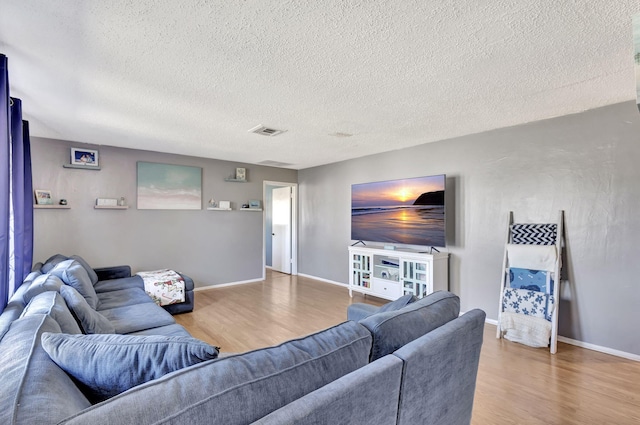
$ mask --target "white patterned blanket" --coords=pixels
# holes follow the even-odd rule
[[[136,274],[141,276],[144,282],[145,292],[153,299],[155,303],[161,306],[179,303],[185,301],[185,289],[184,280],[176,271],[165,269],[153,271],[139,272]]]

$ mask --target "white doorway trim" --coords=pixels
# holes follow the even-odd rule
[[[291,218],[291,275],[298,275],[298,251],[297,247],[298,243],[298,225],[297,208],[298,202],[298,184],[289,182],[263,181],[263,200],[266,200],[267,186],[287,187],[291,187],[292,191]],[[263,273],[262,277],[263,281],[266,277],[266,241],[265,237],[266,229],[266,220],[267,216],[266,211],[266,202],[263,201],[264,205],[265,211],[263,214],[263,228],[262,237],[263,241],[262,254]]]

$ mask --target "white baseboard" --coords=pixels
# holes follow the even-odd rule
[[[591,350],[631,360],[640,362],[640,355],[633,354],[610,348],[584,342],[561,336],[558,336],[558,341],[561,342],[572,345]],[[485,323],[497,326],[498,323],[497,320],[491,319],[485,319]]]
[[[619,357],[625,358],[631,360],[640,362],[640,355],[633,354],[610,348],[584,342],[561,336],[558,336],[558,341],[583,348],[592,350]]]
[[[249,280],[233,282],[220,284],[216,284],[204,286],[202,286],[194,288],[194,291],[198,291],[219,288],[233,286],[251,283],[260,282],[264,281],[264,279],[262,278],[256,278],[258,279],[253,279]]]
[[[348,284],[346,284],[339,282],[326,279],[314,276],[301,273],[298,273],[298,276],[309,278],[327,283],[331,284],[348,288]]]

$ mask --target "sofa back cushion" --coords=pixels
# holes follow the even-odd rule
[[[371,355],[371,362],[393,352],[404,345],[458,317],[460,309],[459,297],[447,291],[439,291],[429,295],[398,310],[376,313],[358,322],[369,330],[373,336],[373,341]]]
[[[43,292],[52,291],[59,292],[60,288],[64,284],[61,279],[54,275],[48,274],[41,274],[33,280],[31,284],[25,290],[23,297],[25,304],[27,304],[36,296]]]
[[[54,254],[46,260],[45,261],[40,268],[41,273],[48,273],[59,263],[68,259],[68,257],[64,255],[60,254]]]
[[[0,424],[11,425],[57,423],[67,417],[90,406],[89,402],[68,375],[53,362],[41,347],[41,333],[46,332],[61,332],[60,327],[50,316],[39,314],[33,314],[14,321],[6,334],[0,343],[0,374],[1,380],[0,389]]]
[[[69,258],[78,262],[84,268],[88,275],[93,286],[94,285],[98,282],[98,277],[96,273],[92,267],[81,257],[78,255],[73,255]]]
[[[115,328],[111,322],[100,313],[91,308],[87,302],[74,287],[63,285],[60,290],[60,294],[63,298],[84,334],[108,334],[115,333]]]
[[[476,309],[465,314],[397,350],[394,355],[400,358],[404,363],[399,406],[398,425],[431,424],[470,424],[471,418],[481,346],[483,341],[484,323],[486,315],[483,311]]]
[[[58,292],[48,291],[39,294],[33,298],[25,308],[21,316],[22,317],[38,314],[43,314],[48,316],[55,320],[60,327],[62,332],[66,334],[81,334],[82,332],[64,300]]]
[[[332,382],[288,404],[253,423],[252,425],[314,424],[385,425],[395,425],[397,420],[403,362],[395,356],[388,355]]]
[[[209,423],[230,425],[250,423],[287,404],[367,364],[371,341],[371,334],[356,322],[347,322],[304,338],[289,341],[277,346],[205,362],[170,374],[132,389],[94,406],[65,422],[76,424],[111,424],[115,423],[148,424],[160,422],[167,424]]]
[[[39,271],[37,272],[32,272],[28,275],[20,286],[16,290],[9,300],[7,305],[0,316],[0,341],[8,330],[12,323],[14,321],[20,317],[27,303],[24,299],[24,296],[30,287],[34,279],[41,274]]]
[[[60,278],[65,284],[70,286],[77,290],[86,300],[89,305],[92,309],[96,309],[98,305],[98,297],[89,277],[85,269],[81,264],[74,260],[71,259],[60,262],[52,269],[50,273]]]

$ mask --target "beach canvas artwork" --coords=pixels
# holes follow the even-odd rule
[[[197,167],[141,162],[137,162],[137,209],[157,209],[198,210],[202,208],[202,169]]]
[[[352,185],[351,240],[426,246],[445,247],[445,204],[444,199],[445,175],[439,175],[406,179],[358,184]]]
[[[638,108],[640,111],[640,14],[633,16],[632,23],[633,21],[633,30],[634,52],[635,72],[636,80],[637,102]]]

